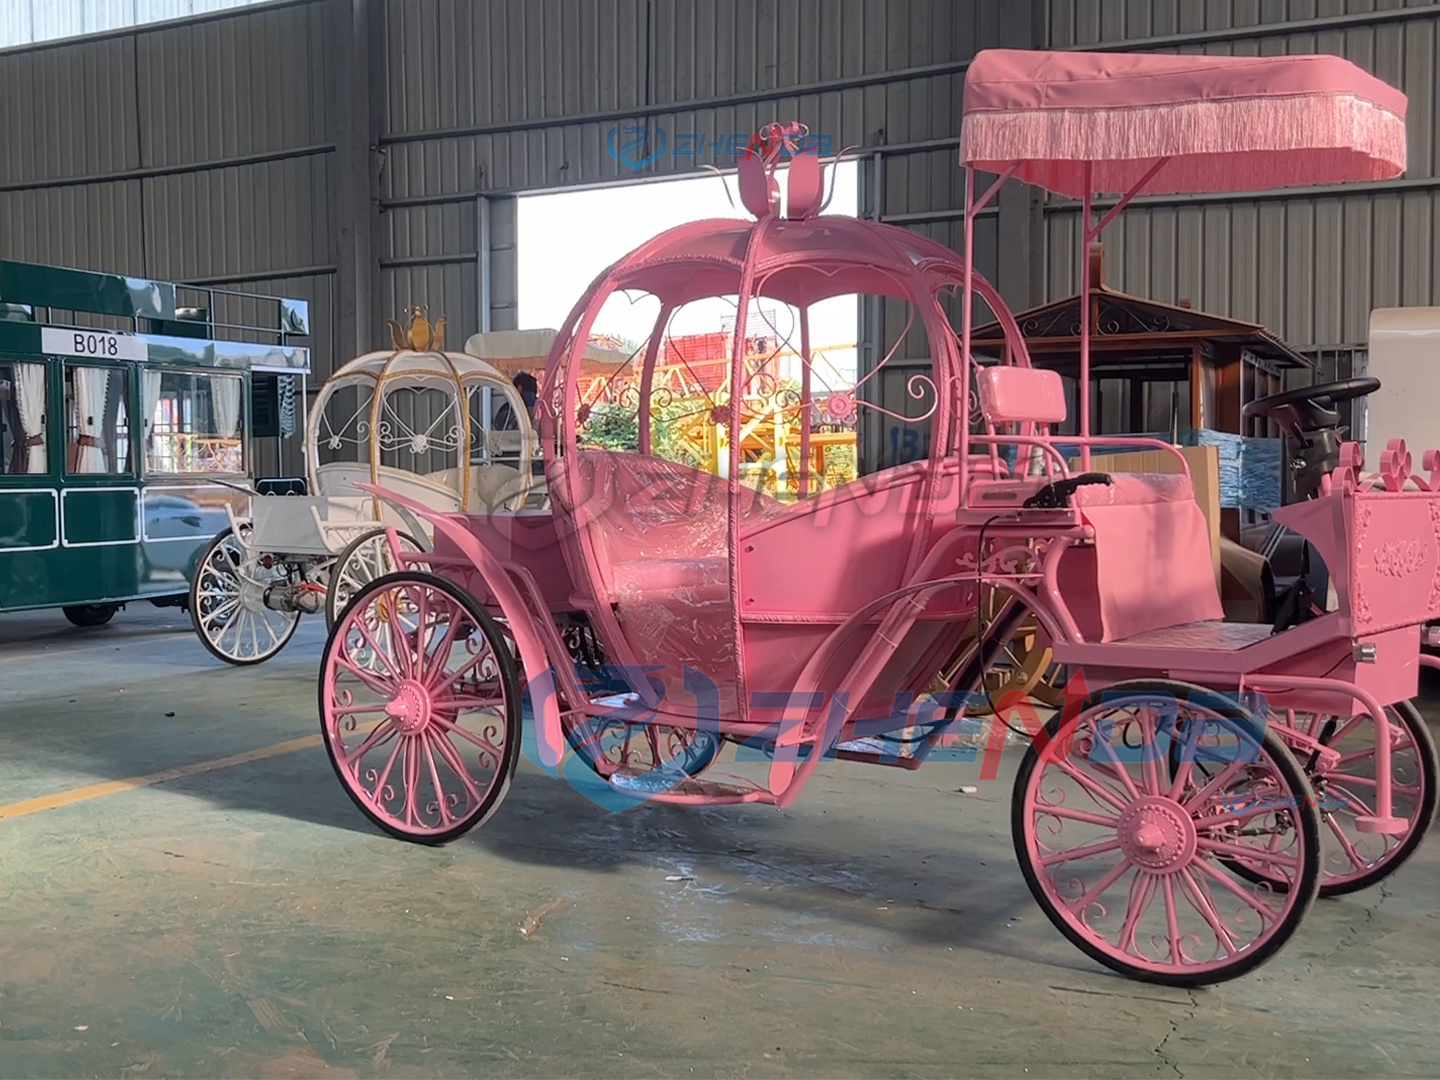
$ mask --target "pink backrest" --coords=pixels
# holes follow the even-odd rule
[[[1110,486],[1086,486],[1078,490],[1073,501],[1094,533],[1093,547],[1076,549],[1066,553],[1065,562],[1085,563],[1084,584],[1061,590],[1087,636],[1098,632],[1101,641],[1115,641],[1149,631],[1194,622],[1223,619],[1223,611],[1215,579],[1207,523],[1194,498],[1190,478],[1184,474],[1116,474]]]
[[[1063,383],[1058,373],[1050,370],[1004,366],[990,366],[976,369],[976,382],[982,414],[987,422],[994,424],[1017,422],[1060,423],[1066,418],[1067,408]]]

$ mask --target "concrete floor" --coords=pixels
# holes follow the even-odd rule
[[[1195,993],[1137,985],[1110,975],[1067,944],[1033,905],[1010,851],[1008,781],[978,783],[976,765],[935,765],[913,774],[832,763],[788,813],[754,806],[691,811],[647,805],[615,815],[524,763],[505,807],[481,830],[441,850],[398,843],[370,827],[342,792],[316,739],[315,684],[323,626],[312,618],[281,657],[258,669],[230,669],[202,650],[181,613],[136,606],[100,631],[73,631],[56,612],[0,619],[0,1076],[250,1077],[553,1076],[1436,1076],[1440,987],[1440,845],[1433,840],[1382,889],[1316,905],[1300,935],[1254,976]],[[100,784],[140,776],[143,786]]]

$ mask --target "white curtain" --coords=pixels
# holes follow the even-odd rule
[[[46,369],[44,364],[15,364],[18,409],[27,445],[27,472],[44,474],[48,469],[44,422],[46,407]]]
[[[80,445],[76,469],[78,473],[104,473],[108,471],[107,455],[101,439],[111,369],[96,367],[77,367],[72,368],[77,432]]]
[[[162,376],[160,372],[151,370],[142,370],[142,428],[143,443],[146,453],[146,470],[159,468],[157,450],[154,444],[154,430],[161,391]]]
[[[233,438],[239,433],[242,381],[239,377],[214,375],[210,377],[210,381],[215,420],[217,428],[216,434],[223,438]]]

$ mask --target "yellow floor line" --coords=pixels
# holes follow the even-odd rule
[[[321,743],[321,735],[314,734],[222,758],[203,761],[150,774],[72,789],[0,806],[0,820],[15,818],[109,795],[142,788],[180,778],[223,769],[311,748]]]

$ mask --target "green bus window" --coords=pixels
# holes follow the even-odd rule
[[[151,474],[181,474],[218,473],[240,475],[245,471],[243,444],[242,376],[222,373],[187,372],[147,369],[142,372],[142,398],[145,420],[146,473]]]
[[[121,474],[130,472],[130,453],[127,400],[127,371],[121,368],[97,366],[65,365],[65,400],[67,421],[66,472],[75,475]]]
[[[0,474],[46,473],[48,469],[46,438],[46,367],[42,364],[8,362],[0,362]]]

